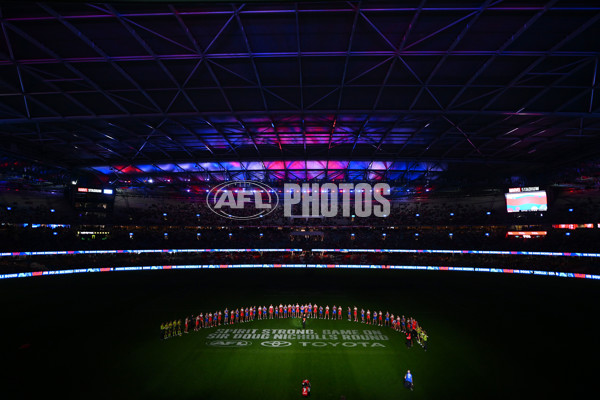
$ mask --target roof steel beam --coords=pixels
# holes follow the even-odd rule
[[[378,51],[350,51],[350,57],[392,57],[397,55],[409,57],[437,57],[444,56],[471,57],[475,56],[488,57],[498,56],[509,57],[573,57],[577,58],[596,57],[600,54],[598,51],[554,51],[550,54],[546,51],[535,50],[515,51],[481,50],[474,51],[460,50],[449,52],[445,50],[404,50],[400,51],[388,50],[380,50]],[[249,58],[249,54],[244,52],[239,53],[207,53],[203,55],[192,53],[170,54],[157,54],[156,58],[149,55],[117,55],[108,57],[112,62],[139,62],[161,60],[198,60],[204,58],[213,60],[226,59]],[[105,57],[89,56],[80,57],[66,57],[62,59],[50,58],[21,58],[15,61],[9,59],[0,61],[0,66],[13,65],[17,62],[22,65],[38,65],[68,63],[102,63],[107,61]],[[312,57],[348,57],[348,51],[302,51],[301,53],[295,52],[252,52],[252,58],[295,58],[299,56],[307,58]]]

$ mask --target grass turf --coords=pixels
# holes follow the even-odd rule
[[[599,346],[591,328],[598,313],[597,282],[574,280],[442,272],[314,270],[219,270],[211,271],[169,271],[101,274],[27,279],[1,282],[0,299],[5,306],[4,360],[11,368],[4,387],[23,398],[48,397],[99,399],[113,398],[144,399],[300,399],[300,382],[307,377],[312,382],[312,399],[382,399],[417,398],[514,398],[571,396],[590,389],[593,382],[587,363],[597,355]],[[296,340],[287,348],[265,348],[254,338],[250,347],[226,348],[207,346],[208,336],[218,328],[211,328],[163,341],[159,341],[159,323],[202,311],[281,302],[299,302],[362,307],[415,316],[430,335],[430,349],[426,353],[418,346],[407,350],[402,336],[388,328],[374,328],[348,321],[309,320],[307,328],[320,333],[327,329],[377,329],[390,338],[383,347],[304,347]],[[231,327],[237,329],[299,329],[299,319],[249,322]],[[410,368],[416,380],[413,393],[402,388],[402,376]]]

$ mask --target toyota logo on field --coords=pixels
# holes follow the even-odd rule
[[[211,341],[213,342],[209,342],[205,343],[209,346],[216,347],[246,347],[251,345],[253,343],[250,341]]]
[[[275,348],[288,347],[292,345],[292,343],[291,342],[283,341],[264,341],[266,342],[261,342],[261,346]]]
[[[212,188],[207,195],[206,200],[209,209],[216,214],[222,217],[238,220],[248,220],[260,218],[273,212],[279,203],[279,198],[275,190],[269,186],[260,182],[250,181],[232,181],[220,184]]]

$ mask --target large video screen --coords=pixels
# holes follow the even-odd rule
[[[507,206],[507,212],[511,213],[516,212],[528,212],[547,211],[547,200],[546,191],[529,191],[531,192],[509,193],[505,194]]]

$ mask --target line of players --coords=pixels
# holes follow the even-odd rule
[[[226,308],[223,312],[217,311],[185,318],[185,325],[182,332],[182,321],[178,320],[161,324],[161,339],[166,339],[176,336],[180,336],[184,333],[189,333],[191,326],[196,331],[204,328],[248,322],[254,320],[292,318],[311,318],[341,320],[343,316],[342,306],[335,306],[331,308],[327,305],[323,307],[316,304],[301,305],[291,305],[265,306],[240,308],[230,311]],[[414,338],[426,351],[428,337],[425,331],[421,328],[416,319],[397,316],[386,311],[386,313],[360,309],[360,322],[369,325],[388,326],[407,335],[407,345],[411,346]],[[347,307],[347,317],[349,321],[359,322],[359,314],[358,309],[355,305],[354,308]]]

